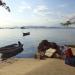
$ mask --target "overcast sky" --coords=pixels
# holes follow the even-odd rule
[[[11,11],[10,13],[2,7],[0,5],[0,26],[16,26],[16,25],[18,26],[27,25],[25,26],[30,25],[34,25],[39,26],[37,25],[41,26],[40,25],[50,26],[55,25],[55,26],[59,23],[63,21],[67,20],[67,19],[72,17],[75,16],[75,0],[2,0],[7,3],[6,4],[10,7]]]

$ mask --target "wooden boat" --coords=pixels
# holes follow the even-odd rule
[[[6,59],[14,56],[23,51],[23,43],[22,45],[19,41],[18,44],[13,44],[0,48],[0,53],[2,54],[1,58],[2,60],[6,60]]]
[[[23,37],[24,36],[30,35],[30,32],[26,32],[28,33],[23,33]]]

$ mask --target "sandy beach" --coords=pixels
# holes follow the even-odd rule
[[[64,61],[64,60],[52,58],[48,58],[44,60],[42,60],[31,58],[10,58],[12,59],[8,59],[8,60],[4,62],[0,61],[0,75],[75,75],[75,67],[70,66],[65,64]],[[74,55],[75,53],[75,48],[72,48]]]

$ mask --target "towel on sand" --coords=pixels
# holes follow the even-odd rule
[[[47,49],[45,54],[46,56],[51,57],[56,51],[56,49],[48,48],[50,49]]]

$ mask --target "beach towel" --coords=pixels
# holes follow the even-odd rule
[[[45,54],[46,56],[51,57],[56,51],[56,49],[48,48],[50,49],[47,49]]]

